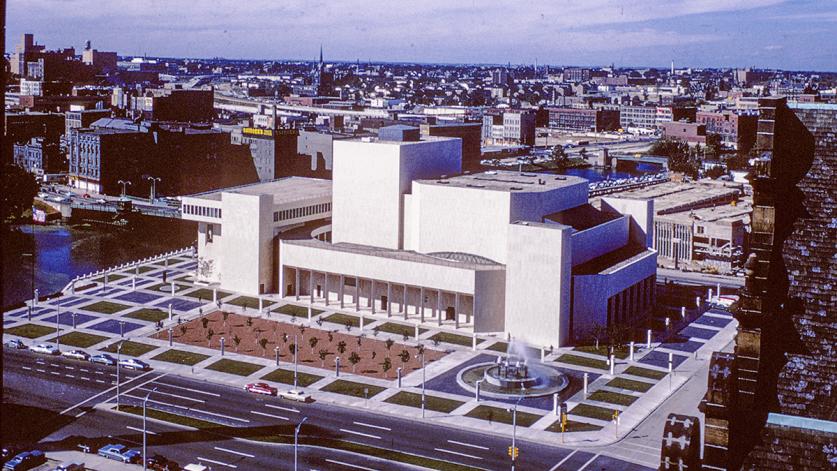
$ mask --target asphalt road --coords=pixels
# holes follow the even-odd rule
[[[744,278],[732,276],[718,275],[696,272],[685,272],[671,269],[657,268],[657,278],[658,282],[662,282],[669,280],[680,283],[699,285],[710,287],[714,287],[720,283],[721,287],[735,289],[742,287],[744,284]]]
[[[301,404],[277,398],[254,395],[240,389],[152,371],[122,373],[121,404],[137,405],[151,391],[150,407],[234,427],[237,437],[289,432],[303,417],[308,417],[300,435],[307,437],[327,437],[444,460],[481,469],[509,469],[511,464],[507,454],[508,438],[393,417],[362,408],[353,409],[320,402]],[[45,449],[72,449],[76,442],[73,436],[96,438],[100,442],[118,442],[130,445],[141,444],[141,417],[117,414],[95,405],[109,401],[115,402],[115,369],[4,348],[4,407],[10,404],[32,420],[12,422],[27,433],[12,435],[4,423],[4,443],[11,437],[38,442]],[[292,458],[292,445],[271,445],[229,437],[227,427],[197,432],[150,421],[149,454],[161,453],[183,463],[200,460],[216,469],[290,469]],[[516,470],[644,470],[648,468],[589,451],[555,447],[519,440],[520,455]],[[299,456],[302,469],[415,469],[406,466],[331,449],[301,446]]]

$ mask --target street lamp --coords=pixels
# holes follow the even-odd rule
[[[119,412],[120,398],[120,357],[121,351],[124,341],[125,340],[118,342],[117,349],[117,354],[116,377],[116,386],[117,390],[116,399],[116,408]]]
[[[56,315],[56,347],[60,352],[60,324],[61,306],[58,306],[58,309]]]
[[[154,203],[156,192],[156,182],[161,181],[161,178],[149,176],[145,177],[151,182],[150,199],[150,203]]]
[[[519,404],[524,397],[525,396],[520,396],[516,402],[513,408],[513,433],[511,451],[511,458],[512,462],[511,466],[511,470],[514,471],[515,469],[517,451],[516,444],[516,419],[517,409]]]
[[[119,183],[122,187],[121,197],[124,198],[126,197],[126,185],[131,185],[133,184],[129,181],[118,180],[118,185]]]
[[[422,418],[425,418],[425,410],[426,398],[425,394],[426,372],[425,355],[423,352],[420,354],[422,363],[422,383],[421,402]],[[416,355],[416,359],[418,359],[419,355]]]
[[[297,353],[299,348],[298,341],[298,337],[295,333],[294,338],[294,390],[297,390],[298,378],[298,358]]]
[[[297,471],[298,467],[298,437],[302,424],[307,420],[307,416],[303,417],[299,424],[295,427],[294,436],[294,471]]]
[[[142,454],[143,466],[143,470],[146,471],[147,469],[147,418],[146,409],[147,403],[151,394],[157,390],[157,386],[153,390],[148,393],[143,401],[142,407],[143,411],[143,447]]]

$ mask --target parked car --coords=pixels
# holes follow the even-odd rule
[[[63,356],[68,358],[80,360],[84,361],[88,361],[90,357],[88,353],[82,350],[75,349],[73,350],[66,351],[62,353]]]
[[[120,366],[124,368],[139,370],[145,371],[150,369],[150,365],[138,359],[130,358],[131,359],[126,359],[119,362]]]
[[[27,349],[27,348],[26,344],[22,341],[18,339],[9,339],[5,344],[7,347],[15,349]]]
[[[41,450],[33,450],[18,454],[13,458],[4,464],[3,469],[16,471],[21,470],[27,470],[40,465],[46,462],[46,456]]]
[[[290,400],[301,402],[308,402],[312,399],[310,395],[301,390],[295,390],[291,390],[283,391],[279,393],[279,397]]]
[[[61,353],[58,347],[54,345],[50,344],[39,344],[32,347],[31,350],[32,352],[50,355],[58,355]]]
[[[86,465],[82,462],[76,461],[67,461],[62,463],[53,470],[56,471],[84,471]]]
[[[14,448],[8,447],[3,447],[2,450],[2,455],[0,455],[0,463],[4,463],[9,460],[14,456],[18,453],[17,452]]]
[[[141,463],[142,457],[142,451],[136,448],[132,448],[122,453],[122,461],[125,463]]]
[[[247,391],[252,393],[268,395],[274,396],[277,395],[278,390],[265,383],[260,382],[258,383],[252,383],[248,384],[243,388]]]
[[[146,460],[147,468],[154,470],[163,471],[178,471],[181,469],[178,463],[170,460],[164,456],[157,454]]]
[[[128,450],[125,445],[117,444],[109,444],[100,448],[97,453],[100,456],[113,460],[122,461],[123,459],[122,453]]]
[[[107,354],[99,354],[90,357],[89,360],[92,363],[96,363],[105,365],[110,366],[115,366],[117,363],[116,359],[111,356]]]

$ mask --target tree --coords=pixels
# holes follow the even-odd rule
[[[654,143],[648,152],[648,155],[663,156],[668,157],[669,165],[669,169],[673,171],[685,173],[693,178],[697,178],[697,173],[698,167],[696,158],[686,142],[671,138],[664,138]]]
[[[394,341],[391,339],[387,339],[385,343],[385,345],[388,351],[388,355],[389,357],[389,352],[391,348],[394,344]]]
[[[266,347],[268,343],[268,340],[265,338],[261,338],[258,342],[263,351],[263,357],[266,356]]]
[[[211,347],[211,340],[215,333],[213,329],[210,328],[206,334],[206,337],[208,341],[208,347],[212,348]]]
[[[227,327],[226,326],[226,323],[229,316],[229,312],[225,311],[223,313],[222,311],[223,326]]]
[[[405,364],[409,362],[411,356],[409,351],[405,349],[404,348],[399,355],[400,358],[403,364],[404,362]]]
[[[359,362],[361,359],[360,355],[356,352],[352,352],[348,359],[349,361],[352,365],[352,370],[354,374],[356,367],[356,366]]]
[[[556,167],[561,168],[565,168],[569,162],[569,159],[562,145],[557,145],[552,148],[550,156],[550,160]]]
[[[324,367],[324,362],[329,353],[327,349],[321,349],[318,351],[318,355],[321,360],[321,367]]]
[[[311,336],[313,337],[309,338],[308,342],[311,348],[312,355],[314,354],[314,350],[319,342],[319,338],[315,336]]]
[[[321,318],[319,318],[315,320],[315,323],[320,327],[322,327],[323,321],[323,319]]]
[[[595,347],[597,351],[599,348],[600,339],[606,335],[606,327],[598,322],[594,322],[590,329],[589,335],[595,340]]]
[[[423,355],[425,350],[425,346],[422,344],[418,344],[417,347],[417,354],[419,355]]]
[[[35,198],[39,190],[39,186],[33,174],[32,174],[14,164],[6,164],[2,166],[2,173],[0,173],[0,223],[5,229],[8,222],[21,218],[24,212],[31,209]],[[7,148],[11,150],[11,143]]]
[[[299,330],[301,335],[304,335],[306,328],[303,324],[300,324],[298,327]]]
[[[342,355],[346,351],[346,347],[347,345],[345,341],[342,340],[338,342],[337,347],[338,352]]]
[[[388,376],[388,372],[392,367],[392,362],[388,356],[387,358],[385,358],[381,365],[384,372],[386,379]]]
[[[238,349],[241,342],[241,338],[236,334],[235,334],[232,339],[235,347],[235,351],[238,352]]]
[[[292,357],[296,352],[297,347],[295,343],[292,343],[288,346],[289,353]]]
[[[188,330],[186,324],[180,326],[181,337],[182,336],[184,336]]]
[[[333,332],[329,331],[327,334],[327,336],[329,344],[331,344],[333,341],[334,337]]]
[[[248,317],[246,320],[246,323],[247,327],[251,327],[253,323],[252,318]]]
[[[206,330],[208,326],[209,320],[210,319],[203,317],[205,318],[201,318],[201,323],[204,330]]]
[[[362,335],[357,337],[357,344],[359,350],[362,345],[362,340],[363,336]]]

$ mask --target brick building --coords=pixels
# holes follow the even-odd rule
[[[716,112],[697,112],[695,119],[697,123],[705,126],[707,133],[719,135],[721,139],[721,143],[727,147],[747,153],[752,147],[756,138],[756,124],[758,119],[756,115],[752,114],[742,114],[727,110]]]

